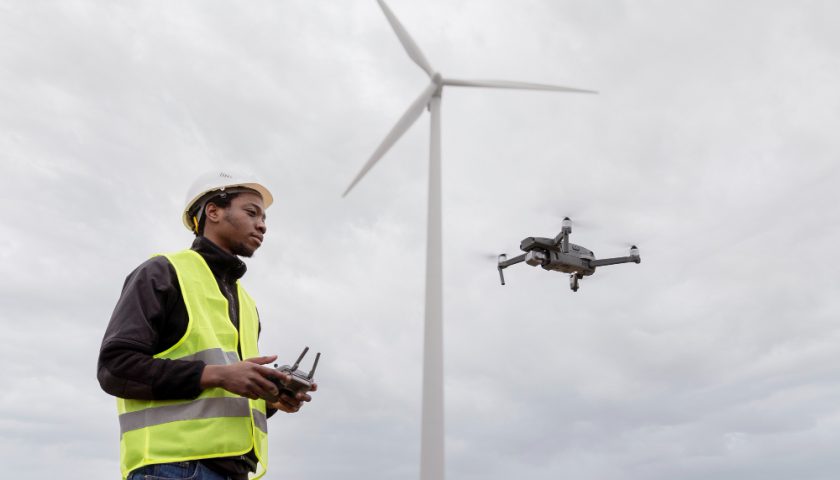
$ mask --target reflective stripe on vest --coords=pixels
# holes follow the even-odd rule
[[[160,401],[117,399],[121,438],[121,467],[123,478],[131,471],[144,465],[209,458],[239,456],[253,450],[260,464],[258,478],[264,474],[267,467],[267,425],[265,401],[248,399],[218,388],[203,390],[197,399]],[[258,319],[254,302],[237,281],[237,291],[239,302],[239,330],[235,328],[230,320],[227,299],[223,296],[213,275],[203,258],[191,249],[165,255],[175,269],[188,316],[187,328],[183,337],[170,348],[153,357],[176,360],[200,360],[209,365],[229,365],[240,361],[237,346],[241,351],[244,359],[259,356],[257,347]]]
[[[154,407],[123,414],[119,416],[120,430],[121,435],[133,430],[176,421],[203,418],[226,417],[247,417],[250,412],[253,416],[255,426],[267,434],[267,420],[265,414],[255,409],[251,409],[248,401],[244,398],[229,398],[203,398],[185,404]]]

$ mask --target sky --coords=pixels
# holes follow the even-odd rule
[[[443,76],[529,81],[597,90],[598,95],[460,88],[444,90],[442,106],[446,473],[448,479],[834,479],[840,463],[840,305],[838,268],[840,153],[840,3],[829,1],[502,0],[389,0],[389,5],[433,65]],[[270,478],[418,479],[429,122],[426,113],[345,199],[341,194],[388,131],[429,80],[406,54],[374,0],[319,2],[298,0],[202,1],[0,0],[0,326],[7,336],[0,354],[0,464],[16,479],[111,479],[119,477],[116,402],[101,390],[95,378],[99,344],[126,275],[152,254],[185,248],[192,240],[179,218],[188,186],[202,171],[234,167],[257,173],[274,194],[265,243],[248,263],[244,284],[257,302],[262,320],[261,350],[292,362],[305,344],[322,353],[316,398],[299,413],[270,419]],[[564,274],[518,265],[506,270],[506,286],[499,285],[494,256],[516,254],[521,238],[556,235],[566,214],[575,222],[571,240],[604,257],[624,255],[630,243],[640,246],[642,262],[601,268],[573,294]]]

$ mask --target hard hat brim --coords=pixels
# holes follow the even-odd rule
[[[218,191],[220,192],[228,189],[240,187],[249,189],[257,193],[263,199],[263,208],[266,209],[273,203],[273,196],[267,188],[260,183],[252,182],[245,182],[241,183],[234,183],[227,185],[221,186],[201,192],[196,195],[188,202],[186,207],[182,213],[182,221],[185,227],[193,233],[195,228],[190,212],[194,207],[197,201],[204,197],[209,193]]]

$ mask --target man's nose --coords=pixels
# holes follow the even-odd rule
[[[265,234],[267,230],[265,219],[259,219],[256,228],[263,234]]]

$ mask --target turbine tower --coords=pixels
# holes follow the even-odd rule
[[[430,83],[411,104],[377,148],[342,195],[347,195],[354,187],[416,121],[425,107],[429,108],[431,120],[427,228],[423,376],[421,431],[421,455],[420,480],[444,480],[444,427],[442,295],[441,180],[440,117],[441,92],[444,86],[477,87],[555,91],[581,93],[598,93],[594,91],[551,85],[495,80],[466,80],[444,77],[434,69],[406,30],[383,0],[377,0],[386,17],[409,56],[430,77]]]

